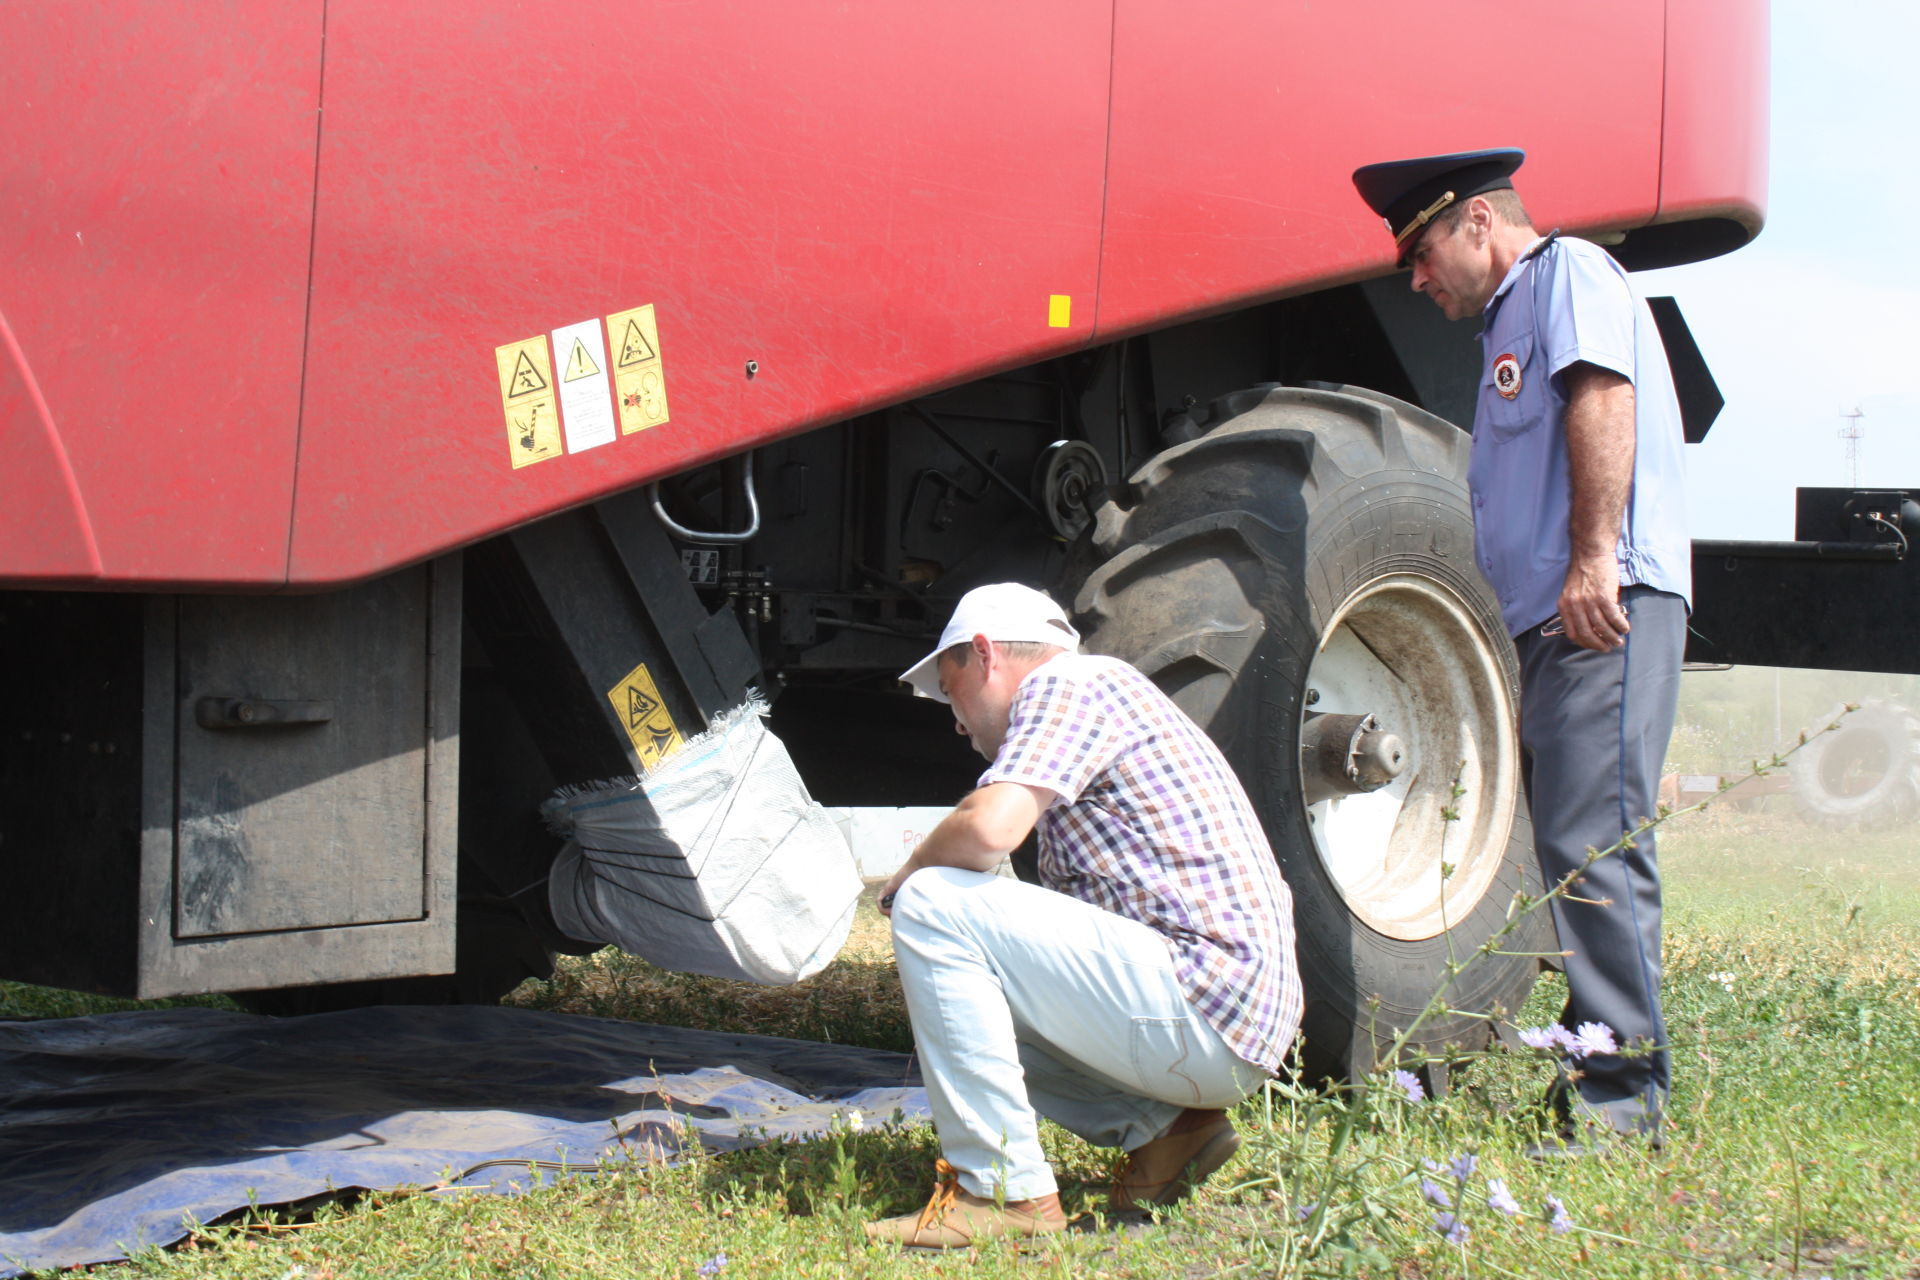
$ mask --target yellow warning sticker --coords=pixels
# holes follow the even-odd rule
[[[649,304],[606,317],[608,345],[614,365],[615,399],[623,434],[631,434],[669,421],[664,378],[664,369],[653,304]]]
[[[544,335],[497,347],[496,357],[512,467],[517,468],[561,454],[562,443],[548,343]]]
[[[681,746],[683,740],[646,665],[642,663],[625,676],[607,695],[617,717],[629,736],[643,769],[649,769]]]
[[[1048,302],[1048,327],[1062,328],[1071,327],[1071,297],[1067,295],[1050,295]]]

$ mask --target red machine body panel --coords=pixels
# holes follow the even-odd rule
[[[1563,6],[1523,21],[1496,0],[1464,0],[1444,17],[1415,6],[1146,0],[987,1],[961,10],[864,0],[848,5],[530,6],[338,0],[319,6],[244,6],[209,24],[199,8],[71,7],[38,0],[0,15],[0,97],[22,127],[0,170],[0,307],[15,344],[0,343],[0,450],[28,462],[0,472],[0,582],[124,588],[325,586],[368,577],[683,468],[927,391],[1136,331],[1383,272],[1391,255],[1347,182],[1358,162],[1489,144],[1529,148],[1523,191],[1543,223],[1590,232],[1713,211],[1757,225],[1764,169],[1765,7],[1756,0],[1640,0]]]
[[[1114,59],[1113,135],[1101,271],[1100,336],[1152,330],[1180,318],[1378,274],[1389,257],[1379,224],[1358,201],[1349,175],[1367,161],[1507,145],[1525,148],[1529,159],[1519,183],[1540,226],[1597,231],[1649,222],[1660,188],[1661,0],[1560,6],[1522,20],[1500,3],[1429,8],[1370,5],[1171,5],[1152,0],[1120,0]]]
[[[1769,31],[1763,10],[1756,12],[1753,0],[1692,0],[1670,4],[1667,20],[1667,56],[1663,91],[1662,176],[1658,222],[1713,215],[1725,217],[1759,229],[1768,179],[1769,93]]]
[[[453,4],[430,20],[415,6],[336,0],[331,9],[311,335],[291,573],[301,583],[355,578],[794,430],[839,419],[989,363],[1020,363],[1086,339],[1094,316],[1111,8],[1089,0],[1035,6],[1014,0],[960,6],[600,5],[550,12]],[[669,421],[560,457],[512,468],[495,347],[650,304],[654,307]],[[1074,297],[1073,326],[1048,327],[1049,296]]]
[[[0,345],[0,521],[0,580],[267,584],[285,581],[298,417],[320,84],[321,5],[316,2],[157,11],[140,6],[27,3],[0,12],[0,92],[9,126],[0,172],[0,310],[12,340]],[[63,456],[73,480],[70,498],[58,489]]]

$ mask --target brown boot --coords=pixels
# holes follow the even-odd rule
[[[982,1240],[1005,1237],[1030,1238],[1064,1231],[1067,1225],[1057,1193],[1000,1205],[959,1188],[956,1170],[944,1159],[937,1161],[936,1170],[940,1180],[926,1206],[916,1212],[863,1225],[868,1238],[914,1248],[936,1249],[968,1247]]]
[[[1241,1143],[1225,1111],[1189,1109],[1183,1112],[1164,1134],[1129,1152],[1110,1195],[1110,1209],[1115,1213],[1170,1206],[1188,1195],[1231,1158]]]

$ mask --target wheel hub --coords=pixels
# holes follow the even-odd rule
[[[1310,714],[1302,730],[1302,783],[1309,805],[1341,795],[1356,795],[1379,790],[1397,778],[1406,768],[1407,750],[1399,737],[1382,729],[1376,717],[1370,713],[1356,715]]]
[[[1303,797],[1318,855],[1349,907],[1367,926],[1389,937],[1410,941],[1434,937],[1464,918],[1486,893],[1504,858],[1520,790],[1516,721],[1495,642],[1459,595],[1433,579],[1400,573],[1375,580],[1355,592],[1334,612],[1308,673],[1310,711],[1301,726]]]

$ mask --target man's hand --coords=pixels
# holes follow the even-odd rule
[[[1625,611],[1619,606],[1619,568],[1614,554],[1610,551],[1602,558],[1576,558],[1570,568],[1558,601],[1559,615],[1568,638],[1580,647],[1603,652],[1622,646],[1630,627]]]
[[[1635,453],[1634,386],[1618,373],[1582,361],[1567,368],[1561,375],[1569,397],[1563,422],[1571,472],[1569,529],[1572,559],[1557,605],[1568,638],[1583,648],[1603,652],[1622,646],[1630,626],[1619,604],[1619,569],[1615,550],[1632,484]]]
[[[1008,782],[994,782],[973,791],[941,821],[880,891],[881,913],[890,916],[892,897],[914,872],[929,866],[949,866],[988,872],[1023,841],[1056,796],[1047,789]]]

